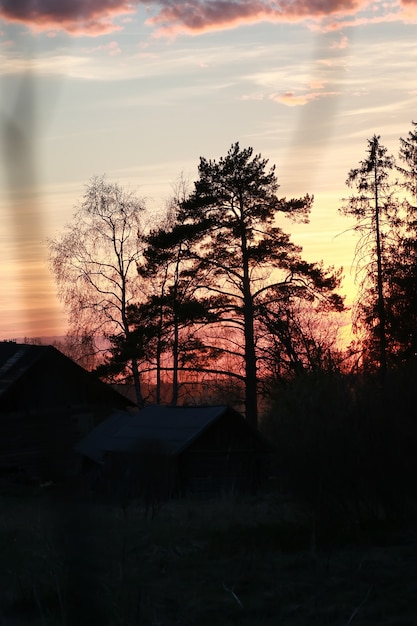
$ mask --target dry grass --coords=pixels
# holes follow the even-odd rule
[[[1,572],[0,621],[1,626],[79,626],[95,624],[117,626],[255,626],[355,625],[410,626],[417,623],[416,599],[417,584],[416,533],[402,529],[332,529],[314,540],[310,516],[273,495],[249,498],[226,498],[213,502],[177,502],[164,505],[152,521],[142,507],[116,508],[49,494],[15,492],[1,496],[0,537]]]

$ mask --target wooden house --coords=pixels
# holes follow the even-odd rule
[[[124,409],[133,405],[130,401],[78,365],[52,346],[21,344],[13,342],[0,342],[0,476],[26,476],[33,479],[55,480],[63,476],[68,470],[74,444],[115,409]]]
[[[90,467],[101,467],[101,480],[110,490],[123,489],[132,496],[153,495],[164,497],[172,495],[210,495],[225,492],[248,492],[254,490],[261,480],[266,456],[270,449],[257,432],[253,430],[242,415],[228,406],[148,406],[137,413],[116,412],[97,427],[75,446]]]

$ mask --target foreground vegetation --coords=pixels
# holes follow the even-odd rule
[[[262,424],[263,433],[275,444],[269,479],[262,492],[249,496],[223,495],[214,500],[188,500],[144,503],[101,500],[84,485],[0,486],[0,626],[78,626],[95,624],[117,626],[274,625],[296,626],[323,625],[409,626],[415,622],[415,595],[417,535],[417,437],[415,368],[411,366],[389,374],[382,388],[378,377],[348,376],[333,372],[314,372],[278,388]]]
[[[165,504],[151,516],[143,506],[133,504],[127,508],[94,503],[49,489],[2,491],[0,524],[1,578],[1,623],[6,626],[32,624],[41,626],[85,624],[190,626],[275,624],[296,625],[411,625],[414,621],[417,534],[403,526],[401,530],[384,519],[362,519],[357,524],[341,523],[331,529],[319,525],[309,509],[272,492],[250,497],[227,497],[208,502],[180,501]]]
[[[416,365],[409,365],[388,374],[382,387],[378,375],[343,375],[337,372],[314,372],[300,377],[276,390],[271,406],[263,421],[262,431],[275,445],[275,472],[279,477],[281,489],[295,494],[323,520],[331,527],[340,520],[382,515],[396,521],[406,521],[417,502],[417,431],[416,408],[417,404]]]

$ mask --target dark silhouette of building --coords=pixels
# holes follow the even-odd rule
[[[0,476],[48,480],[56,480],[66,475],[71,470],[71,461],[74,457],[73,447],[76,442],[116,409],[125,409],[133,403],[85,370],[52,346],[21,344],[13,342],[0,342]]]
[[[225,492],[247,492],[255,489],[262,478],[265,458],[270,449],[257,431],[253,430],[242,415],[228,406],[148,406],[137,413],[116,412],[100,424],[76,445],[76,449],[90,468],[95,467],[102,483],[110,484],[112,490],[120,489],[132,496],[148,495],[153,491],[164,497],[172,495],[209,495]]]

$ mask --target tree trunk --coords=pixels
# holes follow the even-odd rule
[[[173,325],[174,329],[173,350],[173,371],[172,394],[171,405],[176,406],[178,402],[179,384],[178,374],[179,366],[179,314],[178,291],[179,273],[181,253],[181,245],[177,257],[174,277],[173,302]]]
[[[378,295],[377,306],[379,321],[379,342],[380,364],[379,370],[380,374],[381,384],[384,384],[386,376],[387,367],[386,350],[385,303],[383,289],[382,249],[381,244],[381,239],[379,217],[379,202],[377,176],[377,166],[376,164],[374,169],[375,191],[375,217],[376,239],[377,265],[377,287]]]
[[[241,216],[241,247],[243,267],[243,281],[244,319],[244,335],[245,375],[245,398],[246,420],[256,429],[257,427],[258,416],[257,397],[257,363],[255,347],[254,330],[254,309],[249,268],[248,248],[247,244],[246,229],[244,221],[244,203],[242,198],[240,202]]]
[[[177,315],[178,314],[174,313],[174,329],[173,352],[173,371],[172,392],[171,405],[176,406],[178,402],[179,382],[178,376],[179,362],[179,332]]]
[[[244,311],[245,359],[245,386],[246,396],[245,400],[246,416],[247,421],[256,429],[258,418],[257,395],[257,365],[254,338],[253,302],[251,296],[246,301],[245,297]]]
[[[135,390],[136,400],[138,408],[143,408],[144,404],[144,401],[141,389],[140,379],[138,365],[136,359],[132,359],[131,364]]]
[[[161,369],[162,347],[162,337],[163,315],[162,303],[160,309],[159,323],[156,352],[156,397],[155,401],[158,406],[161,402]]]

